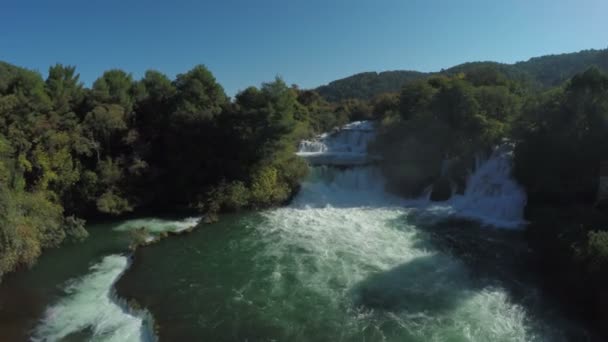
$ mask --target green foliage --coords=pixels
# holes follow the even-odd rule
[[[126,116],[125,110],[122,106],[113,104],[96,106],[92,111],[86,114],[83,124],[86,130],[90,131],[92,140],[103,142],[106,149],[110,149],[115,135],[126,130],[127,129]]]
[[[88,233],[85,228],[86,221],[82,219],[76,217],[71,215],[64,218],[63,224],[63,228],[65,232],[67,237],[72,241],[78,242],[83,240],[88,237]]]
[[[377,139],[371,147],[374,153],[383,156],[381,166],[388,180],[388,188],[400,194],[411,196],[418,194],[439,176],[442,160],[457,157],[461,160],[449,176],[454,181],[460,184],[464,182],[468,166],[475,155],[487,151],[496,144],[509,133],[511,123],[520,111],[522,99],[520,87],[516,81],[510,79],[498,70],[483,64],[480,69],[470,68],[467,73],[458,73],[449,77],[437,76],[424,80],[414,81],[404,86],[397,99],[393,99],[383,113]]]
[[[97,208],[101,213],[105,213],[113,215],[117,215],[126,212],[132,211],[134,207],[132,207],[127,200],[117,194],[112,190],[108,190],[99,197],[96,202]]]
[[[29,193],[11,189],[4,184],[0,182],[0,277],[16,268],[32,266],[43,249],[57,246],[66,238],[66,233],[71,231],[65,229],[62,215],[63,211],[60,205],[55,202],[50,198],[48,193],[40,192]]]
[[[293,194],[307,170],[306,163],[293,155],[300,139],[345,123],[351,113],[335,114],[336,108],[313,91],[300,91],[279,79],[242,91],[232,103],[209,70],[200,65],[172,80],[158,71],[148,71],[139,82],[123,70],[109,70],[96,80],[91,89],[84,88],[75,67],[58,64],[50,68],[46,81],[37,73],[0,62],[0,275],[19,267],[32,265],[43,249],[56,246],[66,239],[77,241],[86,237],[84,222],[75,216],[117,216],[140,208],[172,210],[177,207],[199,207],[211,217],[222,211],[280,205]]]
[[[583,317],[594,325],[596,329],[605,336],[608,332],[604,323],[607,319],[604,302],[600,299],[607,295],[606,284],[608,277],[608,218],[607,212],[594,209],[588,205],[579,203],[567,203],[560,205],[535,203],[527,208],[527,219],[531,221],[526,231],[529,245],[535,253],[538,264],[537,272],[545,284],[548,292],[556,296],[573,312],[585,313]]]
[[[235,181],[227,185],[225,189],[225,196],[224,204],[228,210],[238,210],[244,208],[248,206],[250,202],[250,195],[248,190],[243,182],[239,181]]]
[[[547,93],[535,101],[528,103],[516,126],[516,135],[520,141],[516,148],[515,173],[517,178],[527,189],[530,200],[557,203],[565,203],[575,201],[593,202],[596,194],[600,160],[608,160],[608,77],[597,69],[593,68],[575,77],[564,87]]]
[[[208,69],[202,65],[198,65],[188,72],[184,74],[179,74],[174,83],[178,93],[176,101],[176,113],[190,114],[192,118],[201,119],[208,119],[220,113],[223,105],[227,103],[227,98],[222,87],[216,81],[214,77]]]
[[[358,74],[342,79],[331,82],[327,85],[317,88],[316,91],[322,96],[329,101],[336,102],[349,99],[369,100],[383,93],[396,93],[406,84],[411,81],[427,77],[429,74],[413,71],[388,71],[379,73],[373,72],[367,72]]]
[[[79,74],[76,73],[76,68],[73,66],[64,66],[60,64],[57,64],[49,68],[49,73],[46,82],[46,91],[53,104],[53,110],[58,113],[64,114],[68,113],[79,106],[84,99],[84,90],[82,85],[79,81]]]
[[[373,119],[373,108],[371,104],[366,101],[359,100],[355,99],[347,99],[349,100],[344,100],[339,103],[336,110],[339,114],[349,118],[350,121],[369,120]]]
[[[601,50],[586,50],[574,53],[538,57],[513,64],[505,64],[493,62],[480,62],[464,63],[436,73],[426,73],[411,71],[367,72],[358,74],[331,82],[316,89],[319,94],[329,101],[338,102],[349,99],[369,100],[383,93],[397,93],[405,86],[419,80],[439,75],[450,77],[460,74],[466,74],[466,80],[476,87],[490,84],[497,85],[514,80],[529,87],[540,88],[548,88],[557,86],[592,66],[596,66],[603,70],[608,72],[608,49]]]
[[[551,87],[558,86],[567,80],[593,66],[597,66],[603,70],[608,72],[608,48],[601,50],[584,50],[579,52],[556,55],[551,55],[533,58],[525,62],[516,63],[514,67],[527,73],[533,76],[538,83],[546,87]]]
[[[297,100],[301,105],[302,107],[296,119],[300,121],[308,121],[311,130],[316,133],[326,132],[336,127],[342,126],[350,121],[349,113],[342,111],[337,111],[336,106],[329,103],[315,91],[309,90],[305,90],[303,91],[297,91]]]
[[[389,116],[395,115],[399,110],[400,101],[400,97],[398,94],[388,93],[377,95],[371,102],[372,110],[372,116],[374,119],[378,119]]]
[[[92,92],[93,102],[97,104],[114,104],[122,107],[124,111],[128,113],[131,111],[134,104],[133,94],[134,90],[134,84],[131,75],[121,70],[115,69],[107,71],[98,79],[93,84]]]
[[[437,89],[428,81],[416,81],[418,82],[413,82],[403,87],[399,97],[399,115],[405,120],[418,116],[422,117],[431,115],[428,112],[432,100],[437,92]]]
[[[264,206],[285,201],[289,197],[289,187],[280,180],[277,169],[270,167],[265,167],[256,172],[253,178],[251,189],[251,198],[258,206]]]
[[[608,231],[589,231],[587,236],[586,257],[588,260],[588,265],[589,269],[593,272],[605,272],[608,268]]]

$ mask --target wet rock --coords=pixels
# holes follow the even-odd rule
[[[435,182],[430,196],[430,201],[445,201],[449,200],[452,194],[452,189],[451,182],[446,178],[441,178]]]

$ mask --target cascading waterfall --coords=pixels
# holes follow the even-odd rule
[[[385,206],[388,202],[408,207],[422,207],[437,218],[452,216],[470,218],[495,227],[514,228],[523,225],[523,212],[526,201],[526,194],[522,187],[518,185],[511,175],[513,144],[505,143],[497,147],[487,159],[477,158],[475,168],[467,180],[464,194],[457,196],[454,186],[452,199],[444,203],[432,203],[428,200],[432,187],[425,190],[421,199],[405,201],[389,196],[384,190],[384,180],[379,169],[372,164],[379,158],[367,155],[367,144],[375,138],[374,123],[369,121],[357,121],[349,124],[331,133],[325,133],[311,140],[302,141],[297,154],[308,160],[313,166],[310,177],[302,184],[302,193],[294,200],[297,206],[317,206],[322,205],[341,206],[357,204],[372,206]],[[441,174],[445,176],[451,162],[447,160],[442,163]],[[334,166],[349,167],[345,169],[339,169]]]
[[[298,155],[307,159],[313,165],[340,165],[344,166],[363,165],[368,164],[374,160],[375,156],[369,156],[367,152],[367,145],[375,136],[373,123],[369,121],[358,121],[346,125],[338,129],[331,133],[325,133],[311,140],[305,140],[300,143]]]
[[[478,219],[496,226],[511,227],[516,227],[524,224],[523,213],[527,198],[525,191],[512,177],[511,170],[513,155],[513,148],[511,144],[505,143],[495,149],[489,158],[485,161],[477,160],[476,168],[467,181],[467,185],[463,196],[454,199],[454,205],[462,215]]]
[[[523,213],[527,198],[525,191],[512,177],[511,172],[513,153],[513,145],[509,143],[504,143],[494,149],[488,159],[477,157],[475,168],[467,180],[463,195],[454,194],[449,201],[439,204],[431,204],[428,209],[432,214],[440,216],[450,215],[474,219],[489,225],[500,228],[515,228],[520,227],[524,224]]]
[[[365,206],[371,207],[386,206],[390,203],[397,204],[400,200],[386,194],[384,190],[384,183],[383,178],[379,169],[371,165],[354,167],[344,169],[340,169],[333,166],[323,165],[312,167],[308,179],[303,182],[301,186],[300,192],[293,202],[291,207],[342,207]]]
[[[309,177],[303,183],[299,194],[292,203],[292,207],[316,207],[335,206],[339,207],[366,206],[386,206],[388,202],[396,204],[399,200],[386,194],[384,187],[385,183],[380,171],[372,162],[377,158],[371,157],[367,154],[367,145],[375,136],[373,123],[368,121],[356,121],[335,130],[331,133],[325,133],[312,140],[305,140],[301,142],[298,155],[308,160],[312,167]]]

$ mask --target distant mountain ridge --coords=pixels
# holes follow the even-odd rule
[[[330,101],[338,101],[346,99],[369,99],[383,93],[398,92],[408,82],[437,74],[451,74],[466,71],[479,66],[492,66],[497,68],[508,76],[516,78],[526,78],[539,87],[543,88],[556,86],[580,72],[592,66],[596,66],[608,72],[608,48],[599,50],[590,49],[577,52],[535,57],[525,61],[509,64],[494,62],[468,62],[437,72],[400,71],[368,72],[359,73],[342,79],[336,80],[315,89],[321,96]]]

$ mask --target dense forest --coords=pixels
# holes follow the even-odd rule
[[[608,205],[597,201],[599,163],[608,157],[608,50],[593,50],[572,54],[542,57],[511,65],[495,63],[468,63],[434,74],[410,72],[361,75],[336,82],[316,91],[287,86],[281,79],[246,89],[230,99],[207,68],[199,65],[172,80],[158,71],[148,71],[139,81],[123,70],[107,70],[88,88],[83,85],[74,66],[52,65],[46,78],[35,72],[0,62],[0,275],[33,264],[43,249],[60,245],[65,240],[85,239],[84,219],[147,210],[199,209],[211,221],[219,211],[260,208],[286,203],[297,190],[308,169],[306,163],[294,155],[298,140],[354,120],[369,119],[378,120],[378,136],[371,151],[383,157],[380,166],[386,177],[389,191],[405,196],[417,196],[430,184],[435,184],[432,200],[446,200],[452,183],[462,190],[475,156],[507,142],[514,145],[514,176],[526,189],[529,198],[525,216],[530,222],[526,232],[531,247],[537,251],[538,266],[549,291],[566,299],[573,309],[601,329],[606,328],[608,288]],[[440,173],[444,161],[450,161],[447,173]]]
[[[492,62],[482,62],[466,63],[436,72],[425,73],[414,71],[388,71],[379,73],[373,72],[365,72],[331,82],[326,85],[316,88],[317,92],[329,101],[337,101],[351,99],[369,100],[383,93],[396,93],[409,82],[439,74],[452,75],[482,66],[491,66],[500,70],[505,74],[528,82],[539,88],[545,88],[557,86],[579,73],[592,66],[596,66],[608,72],[608,49],[602,50],[587,50],[579,52],[544,56],[513,64],[507,64]]]
[[[412,71],[388,71],[380,73],[370,72],[364,72],[342,79],[331,82],[327,85],[321,86],[315,89],[320,95],[329,101],[333,102],[348,99],[359,99],[368,100],[379,94],[397,92],[402,86],[410,81],[422,78],[427,77],[427,73]]]
[[[231,101],[205,66],[197,66],[171,80],[158,71],[148,71],[141,80],[134,80],[131,75],[121,70],[107,70],[88,88],[84,87],[75,68],[58,64],[50,68],[46,80],[38,73],[0,62],[0,276],[19,267],[32,265],[44,248],[57,246],[66,239],[81,239],[86,237],[83,218],[125,214],[143,210],[168,211],[180,209],[199,210],[211,221],[219,210],[267,207],[285,202],[296,190],[301,179],[307,172],[306,164],[294,155],[298,140],[346,122],[348,116],[313,92],[287,86],[281,79],[242,91]]]

